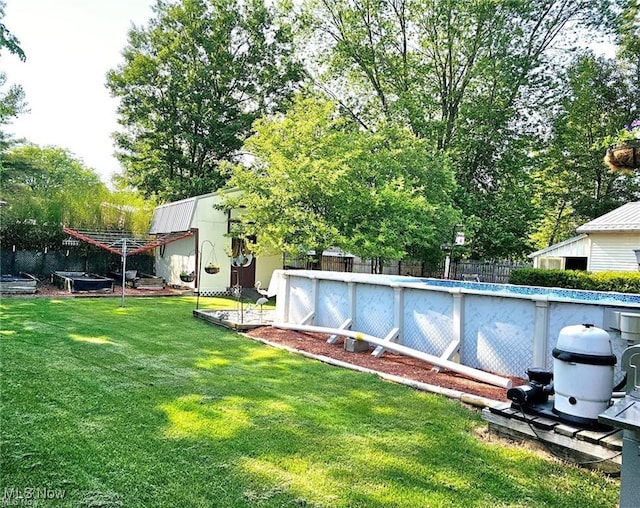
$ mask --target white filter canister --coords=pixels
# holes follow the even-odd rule
[[[612,395],[614,368],[617,360],[612,351],[611,341],[607,332],[590,324],[567,326],[560,331],[556,346],[553,350],[553,373],[555,394],[553,412],[565,420],[576,423],[589,425],[597,423],[599,414],[609,407]]]

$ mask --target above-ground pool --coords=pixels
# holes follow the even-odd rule
[[[52,281],[56,286],[69,292],[88,291],[113,291],[113,279],[90,273],[82,272],[60,271],[55,271],[52,275]]]
[[[553,361],[552,352],[561,329],[570,325],[590,323],[607,331],[611,338],[614,352],[619,358],[628,343],[621,338],[619,319],[621,313],[640,314],[640,294],[611,293],[420,278],[401,276],[298,270],[276,271],[269,289],[270,293],[277,293],[276,323],[307,324],[329,328],[345,328],[375,337],[388,340],[434,356],[452,358],[456,355],[462,365],[506,376],[526,377],[528,367],[551,368]]]

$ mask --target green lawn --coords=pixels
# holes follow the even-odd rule
[[[618,484],[600,474],[551,462],[519,447],[482,441],[476,431],[485,427],[479,415],[449,400],[274,349],[193,318],[194,298],[128,298],[124,309],[116,298],[4,298],[0,303],[2,318],[0,337],[1,371],[1,440],[0,495],[64,495],[64,500],[42,500],[38,506],[107,507],[447,507],[613,507],[617,504]],[[200,299],[201,308],[212,304],[212,299]]]

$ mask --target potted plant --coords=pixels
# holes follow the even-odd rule
[[[193,282],[195,279],[195,274],[193,271],[191,272],[182,271],[180,274],[180,278],[182,282]]]
[[[220,269],[219,265],[215,263],[208,263],[204,268],[206,273],[211,274],[215,274],[219,273]]]
[[[640,168],[640,119],[636,119],[619,131],[616,136],[606,138],[605,142],[608,146],[604,161],[612,171],[631,172],[635,169]]]

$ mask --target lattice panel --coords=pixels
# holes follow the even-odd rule
[[[461,363],[476,368],[492,372],[526,377],[526,370],[532,365],[532,356],[535,304],[530,300],[509,299],[509,312],[505,313],[505,303],[503,298],[471,295],[464,295],[464,336],[460,351]]]
[[[313,309],[313,281],[307,278],[291,276],[289,278],[290,283],[289,302],[289,323],[300,323]]]
[[[393,316],[394,308],[394,292],[392,287],[364,284],[359,284],[356,288],[357,314],[352,329],[378,337],[384,338],[394,326]]]
[[[432,291],[415,290],[406,289],[404,293],[404,333],[402,343],[408,347],[430,354],[440,356],[453,339],[452,312],[453,298],[449,293]]]
[[[322,280],[319,283],[319,302],[316,314],[315,324],[319,326],[334,327],[339,327],[345,320],[348,317],[351,306],[348,294],[348,285],[340,281]]]

